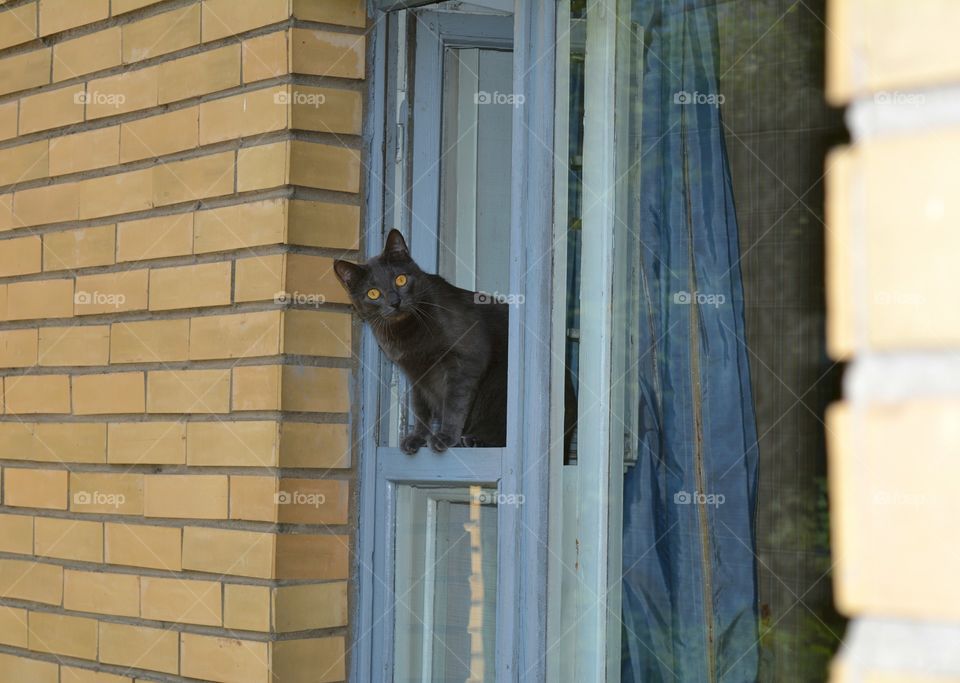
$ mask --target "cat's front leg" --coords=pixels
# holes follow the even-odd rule
[[[427,440],[430,435],[431,411],[425,398],[420,390],[415,385],[412,390],[412,402],[415,421],[413,431],[405,436],[400,443],[401,450],[408,455],[414,454],[422,447],[427,444]]]
[[[440,427],[438,431],[431,436],[429,441],[431,449],[435,452],[441,453],[459,443],[476,391],[478,380],[459,378],[456,382],[447,387]]]

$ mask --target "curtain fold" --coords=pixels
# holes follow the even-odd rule
[[[642,243],[640,268],[645,310],[641,321],[640,458],[624,476],[623,681],[756,681],[759,655],[757,607],[755,512],[757,486],[757,436],[745,338],[738,230],[720,113],[718,24],[715,3],[707,0],[634,0],[632,21],[644,29],[641,131],[641,169],[639,214],[629,218]]]

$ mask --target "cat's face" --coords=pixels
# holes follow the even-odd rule
[[[418,293],[424,284],[422,272],[411,258],[405,241],[399,231],[391,230],[382,253],[365,264],[355,264],[340,260],[334,262],[335,273],[350,296],[355,308],[363,319],[393,322],[405,319],[417,309]]]

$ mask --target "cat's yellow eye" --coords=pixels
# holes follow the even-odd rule
[[[381,294],[380,290],[375,288],[371,288],[367,293],[367,297],[372,300],[376,300],[380,298]]]
[[[408,280],[407,276],[404,274],[399,274],[395,279],[395,284],[400,287],[401,287],[407,284]]]

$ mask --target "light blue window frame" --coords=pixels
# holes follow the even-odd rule
[[[398,486],[408,483],[461,485],[496,485],[501,494],[522,496],[523,505],[500,507],[498,518],[498,552],[496,681],[546,681],[547,663],[548,595],[557,593],[548,544],[557,526],[549,524],[549,503],[560,495],[559,467],[550,465],[563,454],[551,441],[550,424],[551,366],[549,348],[544,342],[551,336],[554,100],[556,3],[516,0],[514,18],[514,94],[523,94],[524,105],[514,109],[510,257],[511,293],[524,296],[525,305],[512,309],[510,319],[508,445],[503,449],[463,449],[438,456],[423,449],[414,458],[378,445],[377,430],[381,400],[381,355],[369,330],[364,328],[361,339],[359,386],[360,511],[355,569],[360,591],[352,622],[351,681],[392,681],[393,569],[395,494]],[[388,104],[395,59],[388,42],[390,15],[383,10],[425,2],[375,2],[370,8],[373,23],[368,55],[370,67],[364,150],[367,158],[364,253],[368,257],[381,251],[386,211],[385,150],[395,149],[397,133]]]

